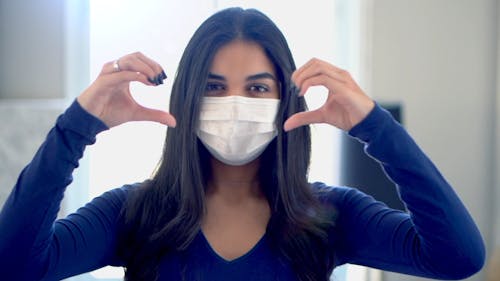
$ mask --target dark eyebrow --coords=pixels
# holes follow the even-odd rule
[[[276,82],[277,82],[277,80],[275,76],[268,72],[262,72],[264,73],[260,73],[253,75],[247,77],[246,80],[247,81],[257,80],[262,79],[270,79]]]
[[[208,79],[218,80],[225,81],[226,81],[226,78],[224,76],[211,73],[208,74]]]
[[[270,79],[274,81],[277,81],[276,77],[270,73],[268,72],[264,72],[252,75],[251,75],[246,78],[246,81],[250,81],[262,79]],[[224,81],[226,81],[226,79],[224,76],[212,73],[209,73],[208,75],[208,79]]]

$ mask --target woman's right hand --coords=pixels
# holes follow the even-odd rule
[[[161,66],[141,53],[138,52],[121,57],[119,61],[105,63],[101,72],[97,78],[77,99],[80,105],[91,114],[95,116],[105,123],[110,128],[131,121],[152,121],[164,124],[170,127],[176,127],[176,120],[172,115],[164,111],[147,108],[138,104],[133,98],[130,92],[129,86],[131,81],[137,81],[150,86],[162,84],[166,76]],[[116,68],[116,62],[117,62],[120,68]]]

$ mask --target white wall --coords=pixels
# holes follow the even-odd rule
[[[373,7],[371,25],[372,46],[371,50],[371,94],[376,99],[386,101],[401,101],[404,107],[404,123],[415,139],[437,165],[459,194],[475,219],[490,248],[492,244],[492,224],[493,198],[490,194],[494,191],[495,131],[496,59],[496,0],[490,0],[376,0],[371,3]],[[385,274],[385,280],[421,280],[416,278],[393,274]],[[482,280],[481,272],[469,280]]]

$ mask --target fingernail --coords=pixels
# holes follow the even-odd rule
[[[157,80],[159,84],[163,84],[164,82],[163,81],[164,79],[162,74],[160,74],[157,76]]]
[[[148,81],[152,84],[157,85],[156,81],[154,80],[156,79],[150,78],[148,76]]]
[[[161,75],[163,80],[168,78],[165,72],[162,70]]]
[[[153,83],[157,86],[160,84],[159,81],[158,76],[156,76],[152,78]]]
[[[300,88],[299,88],[294,84],[292,83],[291,89],[291,93],[296,96],[299,96],[300,92]]]

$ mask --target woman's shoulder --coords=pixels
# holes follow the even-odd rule
[[[102,200],[106,204],[112,204],[120,207],[129,199],[148,183],[148,180],[143,182],[138,182],[130,184],[125,184],[119,187],[116,187],[105,192],[101,195],[93,199],[94,202]]]
[[[334,206],[337,210],[345,208],[350,208],[364,204],[377,201],[373,197],[363,192],[358,189],[353,187],[328,185],[322,182],[314,182],[310,184],[315,196],[321,203],[329,205]]]
[[[345,196],[365,195],[366,194],[353,187],[343,186],[328,185],[322,182],[314,182],[310,184],[314,194],[320,199],[338,200],[347,197]]]

